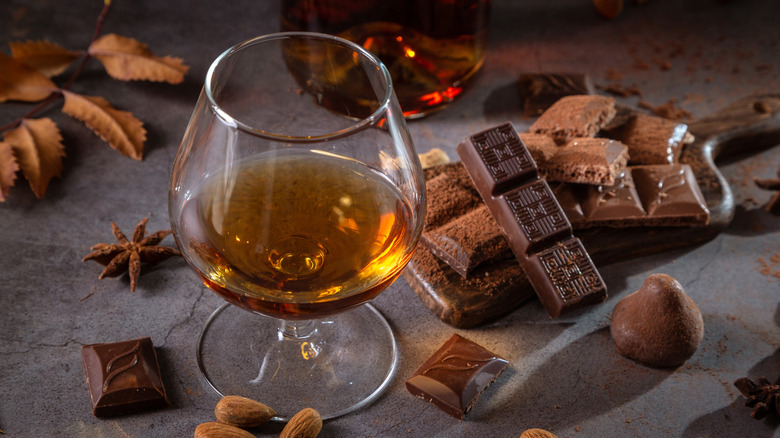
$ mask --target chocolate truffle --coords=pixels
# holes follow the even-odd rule
[[[704,327],[702,316],[698,306],[684,291],[681,285],[673,277],[663,274],[653,274],[647,278],[639,290],[625,297],[614,308],[611,319],[611,335],[620,354],[650,367],[675,367],[681,365],[694,354],[703,337]]]

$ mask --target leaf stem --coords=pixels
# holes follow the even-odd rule
[[[70,88],[83,71],[87,62],[91,57],[88,50],[84,50],[84,56],[74,72],[65,84],[58,90],[53,92],[44,100],[18,119],[6,125],[0,127],[0,133],[17,127],[21,124],[22,120],[33,116],[62,96],[62,91]],[[98,39],[102,31],[103,24],[112,4],[112,1],[106,1],[102,10],[98,17],[94,34],[89,46]]]

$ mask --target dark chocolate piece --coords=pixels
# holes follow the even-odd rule
[[[571,73],[524,73],[519,76],[518,81],[520,92],[524,105],[524,116],[535,117],[541,114],[561,98],[572,95],[585,95],[594,93],[594,87],[589,77],[585,74]]]
[[[441,347],[406,380],[405,385],[410,393],[433,404],[446,413],[461,420],[472,408],[481,394],[498,378],[508,365],[507,361],[477,344],[454,333]]]
[[[159,408],[170,405],[164,388],[154,347],[149,337],[120,342],[88,345],[82,347],[82,358],[94,416],[103,417],[133,413],[145,410]]]
[[[464,165],[487,206],[506,237],[509,245],[529,279],[550,317],[556,317],[568,311],[606,298],[606,287],[587,253],[577,239],[572,236],[571,226],[546,181],[537,176],[535,162],[531,159],[522,166],[503,166],[503,160],[515,160],[515,157],[529,155],[510,122],[466,138],[456,149]],[[548,255],[559,262],[545,262],[543,255]],[[575,268],[582,273],[581,277],[575,276],[570,270]],[[510,146],[513,154],[504,153]],[[485,138],[492,138],[492,142],[481,141]],[[504,172],[497,175],[496,169],[500,169]]]
[[[580,137],[593,137],[603,127],[612,120],[616,113],[615,102],[614,98],[595,95],[580,95],[565,97],[559,100],[543,113],[529,129],[530,133],[544,134],[553,137],[558,144],[564,144],[573,138]]]

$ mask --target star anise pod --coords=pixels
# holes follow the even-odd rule
[[[145,228],[149,218],[145,218],[137,224],[132,236],[132,241],[128,239],[115,223],[111,222],[112,230],[118,244],[99,243],[91,247],[92,252],[85,256],[81,261],[93,260],[106,266],[98,278],[111,277],[116,277],[127,271],[130,277],[131,292],[134,292],[138,278],[140,274],[141,263],[154,264],[181,254],[177,249],[157,245],[170,234],[172,230],[162,230],[145,237]]]
[[[763,377],[757,378],[757,383],[747,378],[740,378],[733,383],[747,399],[744,405],[754,408],[751,414],[752,418],[759,420],[763,418],[769,413],[774,412],[780,415],[780,378],[773,383]]]
[[[775,191],[769,202],[765,205],[765,210],[775,215],[780,215],[780,168],[778,171],[778,178],[761,179],[757,178],[754,179],[755,184],[762,189]]]

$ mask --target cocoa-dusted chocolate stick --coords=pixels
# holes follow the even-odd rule
[[[546,181],[538,176],[536,165],[511,123],[507,122],[466,138],[456,149],[473,182],[508,241],[509,245],[526,274],[539,298],[549,315],[554,318],[574,309],[602,301],[607,297],[606,286],[581,242],[572,235],[572,228]]]

